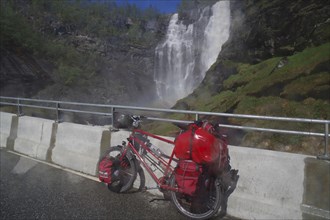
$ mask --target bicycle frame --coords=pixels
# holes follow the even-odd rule
[[[166,177],[170,177],[174,170],[174,168],[171,164],[174,158],[174,153],[173,149],[171,155],[168,159],[168,161],[165,160],[164,155],[158,156],[142,141],[133,135],[137,133],[151,137],[167,143],[170,144],[174,145],[174,141],[166,139],[161,137],[139,129],[133,129],[133,130],[128,139],[128,144],[123,148],[125,148],[123,153],[122,155],[122,159],[126,154],[128,149],[130,149],[150,175],[156,184],[159,189],[168,190],[179,192],[183,191],[176,187],[172,187],[167,183],[164,181]],[[138,143],[143,150],[150,154],[157,160],[159,165],[163,169],[161,165],[159,164],[162,164],[165,168],[163,171],[164,176],[160,178],[158,178],[152,169],[150,165],[149,166],[143,157],[145,156],[139,153],[140,149],[139,150],[135,149],[134,144],[133,146],[133,141]]]

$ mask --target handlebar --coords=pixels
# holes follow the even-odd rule
[[[147,117],[135,115],[121,114],[118,117],[118,115],[113,119],[114,121],[114,126],[117,128],[122,128],[126,129],[131,127],[138,128],[141,122],[142,122],[142,118],[146,118]]]
[[[138,128],[141,122],[142,122],[141,118],[144,116],[132,115],[130,116],[133,121],[132,124],[133,127]]]

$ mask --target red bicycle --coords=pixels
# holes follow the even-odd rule
[[[196,122],[189,124],[175,124],[182,130],[174,141],[149,133],[140,129],[141,117],[122,115],[118,120],[120,127],[126,127],[127,123],[133,126],[132,131],[127,140],[122,142],[122,145],[111,147],[100,161],[99,166],[99,179],[107,184],[109,190],[119,193],[127,192],[132,189],[134,182],[139,175],[140,183],[137,189],[141,191],[146,189],[144,171],[141,167],[141,164],[152,178],[157,185],[157,187],[164,195],[164,197],[170,199],[181,214],[193,219],[207,219],[213,216],[220,215],[224,216],[226,213],[228,196],[235,190],[238,179],[238,170],[231,169],[229,162],[229,157],[226,138],[218,133],[213,125],[207,122]],[[170,155],[165,154],[162,150],[152,144],[150,139],[156,139],[174,146],[173,150]],[[157,175],[155,170],[158,170],[162,174]]]

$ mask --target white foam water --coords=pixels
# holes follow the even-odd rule
[[[211,7],[204,8],[200,13],[199,19],[194,23],[187,26],[182,23],[178,18],[178,13],[171,16],[165,40],[156,47],[155,54],[155,58],[154,81],[156,82],[157,94],[164,105],[171,106],[178,100],[190,94],[201,82],[205,76],[206,72],[216,60],[221,50],[222,45],[226,42],[229,36],[230,18],[230,1],[219,1]]]

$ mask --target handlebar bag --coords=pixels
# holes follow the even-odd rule
[[[202,172],[202,168],[197,164],[193,161],[189,160],[180,160],[175,170],[175,176],[176,182],[178,186],[182,191],[182,192],[191,196],[195,193],[197,187],[198,179],[200,175]]]

